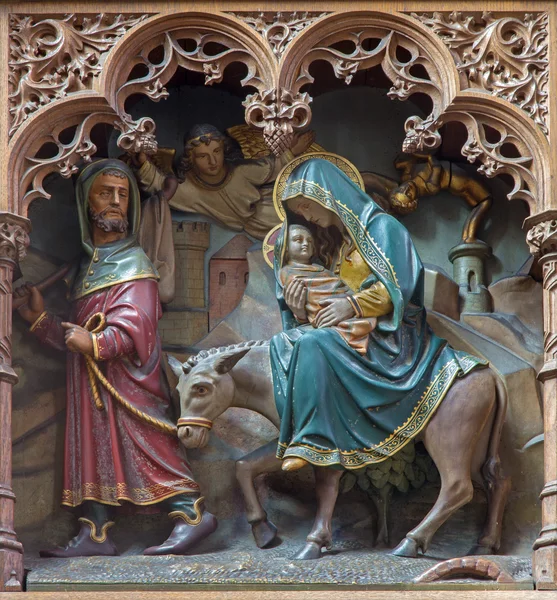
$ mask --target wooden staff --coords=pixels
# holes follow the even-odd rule
[[[33,286],[38,290],[42,292],[42,291],[50,287],[55,283],[62,279],[69,271],[72,266],[72,262],[64,265],[59,269]],[[25,296],[19,297],[13,297],[12,308],[15,311],[28,302],[29,298],[29,293]]]

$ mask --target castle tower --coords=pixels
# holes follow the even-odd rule
[[[176,268],[175,273],[176,291],[174,300],[165,307],[165,312],[159,324],[163,346],[168,349],[177,349],[193,345],[208,333],[208,311],[205,300],[204,256],[209,247],[210,237],[210,224],[202,222],[182,221],[173,223],[173,236]]]
[[[243,295],[247,285],[249,274],[249,269],[246,252],[254,243],[246,236],[240,234],[231,239],[227,244],[211,257],[209,264],[209,329],[212,329],[238,305]]]
[[[485,263],[491,255],[491,248],[479,239],[474,242],[462,243],[449,250],[449,259],[453,264],[453,278],[459,286],[460,308],[460,313],[486,313],[492,311],[492,299],[486,285],[485,268]]]

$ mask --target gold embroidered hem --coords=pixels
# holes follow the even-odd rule
[[[326,467],[340,465],[346,469],[357,469],[370,464],[374,464],[384,461],[400,450],[423,430],[450,388],[455,378],[466,375],[475,367],[482,363],[464,356],[460,361],[453,359],[443,366],[425,391],[408,419],[383,441],[373,447],[352,450],[330,449],[321,449],[305,444],[286,444],[279,442],[276,455],[280,460],[291,456],[301,458],[314,465]]]
[[[115,486],[104,486],[94,483],[86,483],[76,490],[62,490],[62,506],[77,507],[85,501],[95,501],[106,505],[121,506],[122,501],[126,501],[136,505],[146,506],[158,503],[173,496],[186,493],[199,492],[199,487],[193,480],[184,478],[163,484],[158,484],[145,488],[130,488],[126,483],[120,483]]]
[[[32,332],[36,330],[47,316],[48,315],[47,311],[43,311],[39,316],[31,325],[29,331]]]

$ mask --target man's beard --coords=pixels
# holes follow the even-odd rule
[[[95,213],[89,206],[89,217],[92,224],[93,224],[105,232],[111,232],[126,233],[128,229],[128,220],[122,211],[116,207],[108,207],[99,213]],[[109,219],[104,217],[105,214],[110,211],[119,211],[121,215],[121,218],[115,219],[113,218]]]

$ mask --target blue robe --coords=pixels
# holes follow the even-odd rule
[[[487,363],[469,354],[453,350],[446,341],[436,336],[427,324],[424,303],[424,269],[408,232],[402,224],[382,210],[339,169],[325,159],[309,159],[294,170],[288,179],[281,201],[303,196],[334,212],[340,219],[371,273],[359,286],[362,291],[378,281],[385,285],[394,307],[389,314],[379,317],[377,326],[370,334],[368,350],[364,356],[350,347],[333,328],[316,329],[309,325],[298,325],[284,301],[282,286],[277,277],[277,297],[282,311],[284,331],[272,337],[270,351],[276,405],[281,419],[277,457],[282,458],[296,456],[318,466],[340,466],[350,470],[383,461],[397,452],[423,429],[456,379]],[[285,206],[287,217],[275,248],[275,273],[279,272],[283,265],[289,221],[293,217]]]

